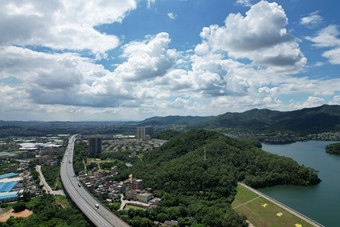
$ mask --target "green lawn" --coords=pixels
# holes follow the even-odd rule
[[[240,185],[238,185],[237,190],[237,194],[233,203],[232,202],[232,207],[239,213],[244,214],[250,222],[256,226],[267,227],[289,227],[287,226],[298,227],[300,224],[302,227],[309,226],[313,226],[289,212],[282,208],[270,202],[264,198],[259,196],[255,193]]]
[[[232,204],[232,206],[233,208],[239,206],[239,205],[247,202],[257,197],[258,195],[255,193],[251,191],[240,185],[238,185],[237,189],[237,193],[235,199]]]
[[[125,210],[134,209],[138,210],[136,209],[144,210],[146,209],[141,207],[130,205],[126,205],[124,209]]]
[[[87,158],[87,163],[94,162],[102,163],[107,162],[113,162],[117,161],[123,163],[125,162],[115,159],[108,159],[110,158],[106,159],[103,160],[99,158]]]

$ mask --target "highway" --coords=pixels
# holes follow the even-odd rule
[[[75,175],[73,167],[73,157],[74,145],[77,135],[72,135],[69,140],[68,146],[66,149],[62,163],[61,162],[60,173],[61,179],[65,190],[73,201],[79,208],[92,222],[94,224],[99,227],[125,227],[130,226],[124,222],[110,211],[108,210],[95,200],[88,191],[83,188]],[[94,206],[98,203],[99,207]]]

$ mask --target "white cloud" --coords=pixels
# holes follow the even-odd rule
[[[168,74],[166,78],[164,78],[169,85],[173,90],[192,91],[203,96],[213,97],[220,96],[238,96],[246,94],[249,87],[247,79],[237,73],[238,69],[243,64],[241,64],[230,59],[223,59],[223,56],[218,54],[212,54],[203,56],[193,55],[190,60],[192,70],[186,71],[180,70],[176,70]]]
[[[301,24],[310,28],[313,28],[318,26],[323,22],[323,18],[319,15],[318,16],[318,11],[316,11],[309,14],[309,15],[300,19],[300,24]]]
[[[329,96],[334,95],[334,91],[318,91],[313,94],[316,96]]]
[[[335,25],[330,25],[325,28],[321,29],[316,36],[312,37],[306,37],[306,39],[314,43],[313,45],[317,47],[328,48],[334,48],[325,52],[321,55],[329,59],[330,64],[340,64],[340,38],[338,38],[338,37],[340,33],[337,26]]]
[[[333,99],[329,104],[332,105],[340,105],[340,96],[338,95],[339,96],[334,96]]]
[[[266,1],[261,1],[251,7],[245,17],[240,14],[230,14],[225,21],[225,26],[212,25],[203,29],[200,35],[203,40],[195,49],[198,54],[203,54],[209,51],[226,51],[230,57],[238,59],[243,58],[247,58],[251,60],[256,64],[288,71],[301,69],[306,64],[306,59],[300,50],[297,42],[292,35],[288,34],[285,27],[288,22],[285,12],[277,3],[269,3]]]
[[[87,49],[91,51],[95,54],[102,54],[107,50],[115,48],[119,43],[117,36],[104,34],[97,31],[94,27],[105,23],[121,22],[129,11],[135,9],[137,4],[134,0],[121,1],[117,0],[111,1],[86,1],[76,0],[72,1],[64,0],[55,0],[46,2],[37,0],[32,0],[28,2],[17,0],[10,1],[0,0],[1,7],[0,12],[0,30],[2,34],[0,38],[0,45],[7,45],[11,44],[22,45],[35,45],[48,47],[61,50],[67,49],[72,50],[82,50]]]
[[[151,5],[155,3],[156,0],[147,0],[147,4],[148,8],[151,8]]]
[[[324,65],[326,63],[322,62],[318,61],[320,62],[316,62],[314,66],[319,67]]]
[[[293,109],[295,109],[310,108],[319,106],[326,103],[324,99],[319,97],[309,96],[307,100],[305,102],[301,103],[292,104],[289,106]]]
[[[331,64],[340,64],[340,47],[338,47],[338,48],[327,51],[322,54],[322,56],[323,56],[329,59],[329,60]]]
[[[167,71],[169,69],[173,66],[176,61],[176,51],[172,49],[168,49],[168,45],[170,41],[168,33],[160,33],[151,39],[143,42],[133,42],[128,44],[124,46],[124,51],[122,57],[126,57],[127,61],[120,65],[116,68],[115,73],[121,77],[125,80],[135,81],[154,78],[155,77],[164,75]]]
[[[174,20],[177,16],[177,15],[171,12],[170,12],[167,14],[169,18]]]
[[[244,6],[251,6],[250,0],[237,0],[237,3]]]
[[[173,108],[183,110],[188,105],[189,101],[185,99],[181,98],[176,98],[173,102],[169,103],[169,105],[168,106]]]
[[[46,105],[53,105],[57,104],[71,106],[110,107],[135,107],[143,105],[145,100],[166,99],[170,96],[163,87],[153,87],[155,84],[148,81],[160,76],[164,76],[169,69],[175,64],[177,55],[176,51],[168,48],[170,40],[168,33],[160,33],[153,37],[148,37],[144,42],[131,42],[123,47],[123,57],[128,58],[125,62],[118,66],[114,72],[107,71],[102,65],[94,63],[92,59],[78,56],[76,53],[65,53],[61,54],[37,52],[26,48],[10,46],[4,47],[0,47],[0,79],[12,78],[22,84],[20,88],[27,97],[25,100],[32,105],[34,103]],[[13,94],[12,97],[18,97]]]
[[[0,74],[5,78],[12,76],[18,80],[22,85],[17,88],[28,94],[30,102],[41,104],[56,104],[82,106],[94,106],[98,107],[113,106],[119,106],[122,100],[131,99],[131,95],[127,91],[120,78],[111,79],[109,84],[105,84],[105,80],[112,73],[104,69],[103,66],[95,64],[90,59],[77,56],[76,54],[64,53],[66,54],[57,54],[41,53],[19,47],[8,47],[4,48],[0,48]]]
[[[13,111],[28,111],[32,109],[30,102],[29,96],[25,90],[19,88],[23,88],[21,86],[15,87],[11,87],[7,85],[0,85],[0,94],[2,98],[0,99],[0,103],[2,107],[6,107],[6,111],[8,112]]]
[[[314,43],[314,46],[319,47],[329,47],[340,46],[340,39],[336,37],[340,34],[339,32],[336,25],[330,25],[325,28],[321,29],[316,36],[312,37],[306,37],[307,40],[309,40]]]

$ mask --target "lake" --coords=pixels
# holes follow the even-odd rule
[[[260,191],[290,207],[295,210],[305,215],[326,226],[340,226],[340,156],[328,154],[325,151],[326,145],[336,142],[322,141],[309,141],[305,142],[297,142],[292,144],[278,145],[271,145],[263,144],[262,149],[268,152],[292,158],[300,164],[319,170],[319,176],[322,181],[318,185],[309,187],[295,186],[277,186],[259,189]]]

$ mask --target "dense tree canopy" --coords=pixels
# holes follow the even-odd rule
[[[176,137],[181,135],[182,134],[184,133],[182,131],[172,130],[164,130],[162,131],[156,132],[151,136],[156,139],[169,140]]]
[[[333,143],[335,144],[330,144],[326,146],[326,152],[332,154],[340,154],[340,143]]]
[[[26,218],[14,218],[12,217],[2,224],[0,221],[0,227],[5,226],[3,227],[13,226],[17,227],[28,226],[39,226],[43,227],[50,226],[72,226],[87,227],[92,225],[82,214],[79,210],[70,204],[64,201],[67,199],[63,196],[55,196],[48,194],[42,194],[44,195],[35,198],[26,204],[22,202],[17,203],[20,209],[27,208],[33,211],[32,215]]]
[[[153,188],[156,194],[162,196],[162,200],[157,208],[153,211],[155,220],[161,221],[166,220],[178,220],[180,226],[196,223],[208,226],[239,226],[246,225],[243,218],[234,212],[230,206],[236,193],[236,186],[238,181],[242,181],[255,188],[281,184],[310,185],[320,182],[316,170],[302,166],[290,158],[283,157],[265,152],[248,142],[236,140],[215,132],[206,130],[191,130],[183,135],[175,138],[158,148],[151,151],[145,155],[143,161],[134,164],[133,172],[136,177],[144,179],[145,186]]]

